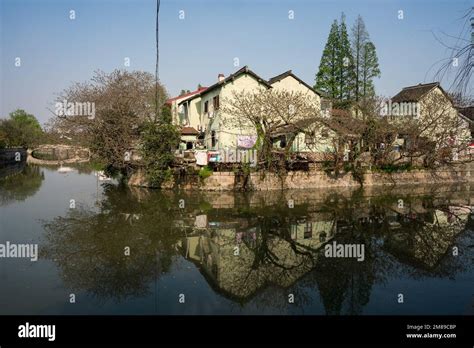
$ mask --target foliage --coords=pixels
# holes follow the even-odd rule
[[[371,42],[364,22],[361,16],[359,14],[352,28],[352,35],[351,42],[352,54],[354,58],[355,70],[355,100],[357,101],[366,97],[371,97],[375,95],[373,80],[374,77],[380,77],[380,73],[377,56],[374,44]]]
[[[146,169],[146,174],[148,182],[155,187],[160,187],[171,175],[170,167],[174,160],[174,150],[178,147],[180,139],[180,134],[177,127],[168,122],[148,122],[144,125],[141,137],[141,149],[144,165]]]
[[[333,99],[337,98],[339,94],[338,75],[339,66],[338,59],[339,54],[338,50],[339,34],[337,20],[334,20],[322,55],[318,72],[316,76],[316,81],[315,88],[324,92]]]
[[[132,168],[133,164],[131,160],[139,142],[141,130],[146,123],[158,122],[159,115],[157,115],[155,105],[155,79],[152,74],[140,71],[131,71],[115,70],[111,73],[97,72],[90,81],[83,83],[77,83],[62,92],[58,98],[58,102],[65,100],[69,102],[94,103],[95,107],[95,117],[73,116],[56,116],[50,123],[50,132],[69,138],[73,141],[90,148],[94,159],[103,162],[109,175],[118,173],[128,175]],[[163,105],[167,97],[164,87],[158,84],[159,105]]]
[[[350,39],[346,27],[344,14],[342,14],[340,21],[334,20],[322,55],[318,72],[316,76],[316,81],[315,88],[325,92],[332,100],[335,107],[343,109],[349,109],[353,101],[358,101],[362,98],[374,96],[375,92],[373,82],[373,77],[379,77],[380,73],[376,51],[374,44],[370,41],[369,36],[361,16],[359,16],[352,28],[351,38]]]
[[[374,44],[371,42],[366,42],[363,48],[362,55],[362,60],[360,65],[361,75],[361,81],[360,85],[361,89],[359,93],[362,97],[375,96],[375,88],[373,82],[373,77],[380,77],[380,73],[376,51]]]
[[[326,45],[322,55],[318,72],[316,76],[316,81],[315,88],[325,92],[332,99],[341,102],[352,100],[354,96],[355,82],[355,78],[354,59],[352,53],[346,26],[344,14],[343,13],[339,24],[335,19],[332,25],[330,31]]]
[[[9,118],[5,120],[0,121],[0,147],[15,147],[32,148],[41,142],[43,134],[41,127],[35,116],[21,109],[17,109],[9,114]]]
[[[38,192],[44,180],[44,175],[43,170],[41,167],[33,165],[25,165],[20,172],[0,179],[0,206],[11,204],[12,202],[25,201],[28,197],[32,197]]]
[[[207,166],[205,166],[201,168],[199,172],[199,177],[204,180],[205,179],[211,176],[213,173],[212,169]]]
[[[345,17],[342,13],[339,28],[338,58],[339,72],[339,101],[349,100],[353,100],[354,96],[355,79],[355,75],[354,58],[353,58],[348,34],[347,29],[345,22]]]
[[[2,149],[6,147],[7,145],[7,135],[1,127],[0,125],[0,149]]]
[[[222,123],[231,128],[238,128],[247,130],[251,133],[256,133],[257,137],[255,147],[258,152],[259,160],[267,170],[275,167],[279,159],[273,150],[273,141],[282,134],[288,134],[287,144],[285,148],[286,152],[290,151],[295,135],[300,132],[304,132],[314,126],[320,115],[320,108],[314,96],[299,92],[270,89],[262,89],[255,92],[234,92],[233,97],[226,101],[221,108]],[[228,118],[224,115],[233,115]]]
[[[388,173],[392,173],[400,171],[409,171],[414,168],[413,167],[410,163],[406,163],[402,164],[385,164],[375,169],[379,169],[381,171]]]

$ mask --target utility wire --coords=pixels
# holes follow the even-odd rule
[[[159,80],[159,18],[160,0],[157,0],[156,25],[156,57],[155,78],[155,102],[156,114],[158,121],[162,121],[161,118],[161,109],[159,106],[159,90],[158,86]]]

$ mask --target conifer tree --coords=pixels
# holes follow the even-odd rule
[[[339,102],[349,102],[353,99],[354,95],[355,77],[354,64],[354,60],[353,58],[345,21],[345,16],[342,12],[339,28],[339,44],[338,65],[340,70],[339,85]]]
[[[354,89],[354,98],[356,102],[365,97],[373,96],[375,93],[373,82],[373,77],[380,77],[380,72],[375,47],[370,40],[369,35],[362,17],[359,15],[352,28],[351,46],[354,59],[355,84]]]
[[[335,19],[332,25],[325,48],[322,55],[319,70],[316,76],[316,81],[315,88],[324,92],[339,106],[346,107],[354,97],[355,79],[354,62],[346,26],[344,14],[342,14],[340,24]]]
[[[318,72],[316,76],[316,83],[314,88],[322,91],[327,94],[330,98],[335,99],[339,96],[340,92],[339,91],[338,76],[339,72],[338,69],[338,57],[339,35],[339,30],[337,20],[334,20],[322,55]]]
[[[361,81],[361,85],[362,89],[361,92],[363,97],[366,97],[375,95],[375,90],[373,82],[373,77],[379,77],[380,73],[376,51],[375,47],[373,43],[369,41],[364,46],[362,57],[361,74],[362,72]]]

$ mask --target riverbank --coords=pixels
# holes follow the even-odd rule
[[[337,177],[320,170],[311,170],[309,171],[290,171],[284,175],[278,175],[274,173],[267,173],[253,172],[246,175],[230,172],[215,172],[207,178],[202,178],[196,173],[187,173],[183,175],[175,174],[172,179],[164,183],[163,189],[174,189],[210,191],[250,191],[292,189],[306,189],[340,187],[361,187],[361,182],[355,179],[351,172],[341,174]],[[388,173],[382,172],[367,172],[362,174],[362,186],[385,186],[427,184],[449,184],[474,182],[474,178],[471,174],[472,164],[459,164],[452,167],[437,168],[436,170],[416,169],[408,171]],[[139,170],[130,177],[129,186],[150,187],[146,181],[143,170]]]

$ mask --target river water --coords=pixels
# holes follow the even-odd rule
[[[71,173],[59,173],[55,167],[24,166],[8,171],[0,181],[0,243],[38,244],[40,258],[35,262],[25,258],[0,258],[0,314],[327,314],[346,315],[369,314],[474,314],[474,224],[470,210],[474,203],[474,185],[420,185],[415,187],[278,191],[245,193],[177,192],[128,188],[113,181],[99,181],[94,171],[86,166],[75,167]],[[359,254],[333,254],[340,245],[353,247]]]

